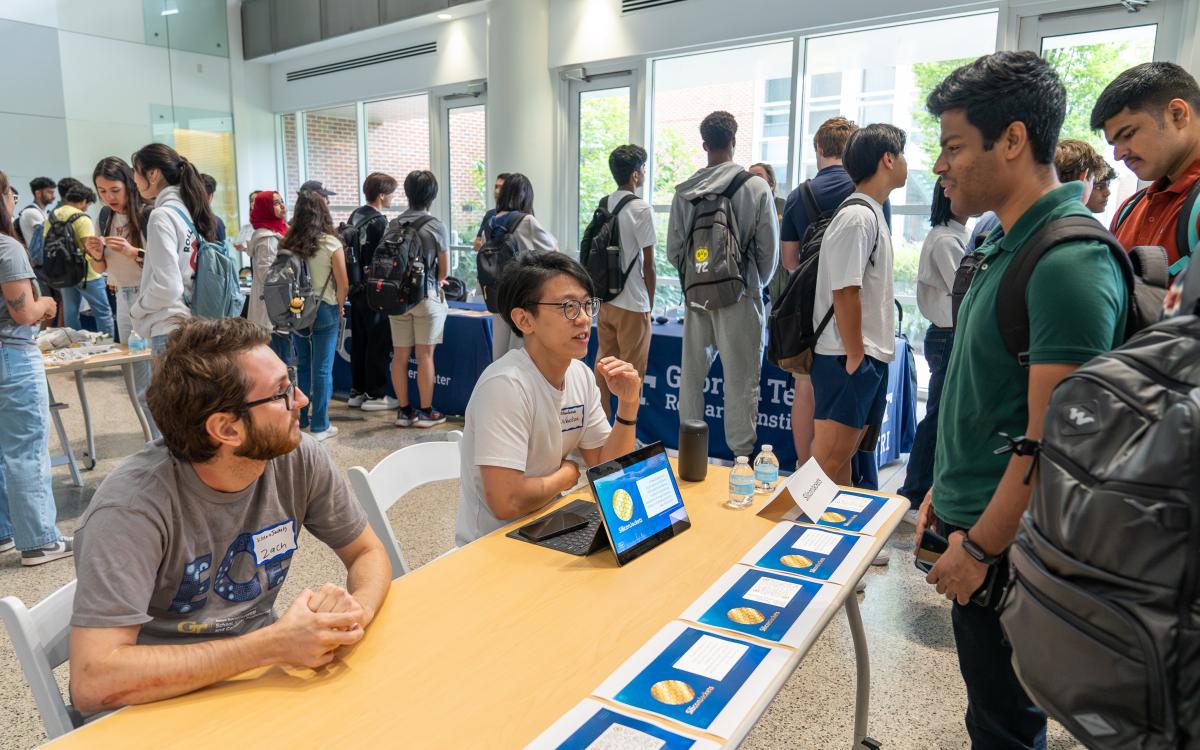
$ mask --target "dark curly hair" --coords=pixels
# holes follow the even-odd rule
[[[726,111],[714,111],[704,118],[700,125],[700,132],[703,142],[711,149],[724,149],[729,148],[737,133],[738,125],[734,116]]]
[[[340,243],[327,203],[323,197],[312,191],[301,191],[296,201],[292,218],[287,233],[281,242],[280,247],[305,258],[311,258],[318,250],[321,238],[326,235],[334,237]]]

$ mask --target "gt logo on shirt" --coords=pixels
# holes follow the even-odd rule
[[[561,432],[566,432],[583,428],[584,405],[581,404],[568,407],[564,407],[560,409],[560,418]]]
[[[259,570],[265,572],[268,591],[277,587],[286,579],[288,568],[284,566],[296,548],[294,531],[289,543],[281,543],[278,528],[295,529],[294,521],[290,519],[282,523],[270,526],[263,530],[242,533],[229,545],[216,572],[215,580],[209,579],[213,556],[209,553],[196,558],[185,565],[177,591],[167,611],[182,614],[193,612],[203,608],[207,602],[206,594],[211,586],[214,592],[226,601],[240,603],[252,601],[260,597],[264,590],[260,581]],[[255,573],[246,581],[236,581],[229,573],[239,554],[249,555],[255,567]],[[264,555],[264,542],[268,540],[274,542]],[[265,559],[269,553],[274,553],[274,557]]]

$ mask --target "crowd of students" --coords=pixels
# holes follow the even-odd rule
[[[0,552],[18,547],[27,566],[77,554],[78,588],[72,620],[71,693],[84,713],[170,697],[267,663],[319,666],[359,639],[383,601],[391,575],[387,556],[332,461],[315,443],[337,434],[328,417],[333,353],[347,298],[352,302],[354,408],[397,411],[397,425],[431,426],[446,419],[433,406],[433,351],[445,329],[449,239],[444,225],[428,214],[439,187],[430,171],[413,171],[402,181],[408,209],[387,220],[398,180],[376,172],[362,186],[368,203],[350,215],[351,245],[333,223],[322,184],[303,185],[288,223],[283,195],[269,190],[250,195],[250,227],[237,236],[251,258],[253,283],[247,319],[204,320],[188,316],[196,235],[214,241],[223,233],[202,174],[185,158],[162,143],[101,161],[92,178],[106,209],[97,232],[88,218],[73,221],[90,270],[77,294],[90,301],[102,272],[118,290],[117,327],[148,338],[156,357],[153,380],[138,382],[160,435],[103,481],[71,540],[58,533],[50,488],[45,380],[34,336],[38,323],[56,319],[59,307],[41,292],[23,239],[49,222],[72,220],[97,196],[83,184],[33,180],[33,204],[16,214],[15,191],[0,171],[0,453]],[[1030,495],[1031,456],[994,452],[997,434],[1039,437],[1052,388],[1080,364],[1123,343],[1129,296],[1118,264],[1104,243],[1070,240],[1032,270],[1026,295],[1030,339],[1018,358],[1008,351],[996,321],[1000,280],[1028,239],[1051,220],[1105,210],[1114,170],[1085,143],[1058,139],[1066,109],[1065,89],[1050,64],[1032,52],[997,52],[956,69],[932,90],[925,105],[941,126],[936,188],[918,273],[918,304],[931,324],[924,349],[931,368],[930,397],[904,485],[918,542],[925,528],[937,528],[950,544],[927,578],[953,602],[953,629],[969,703],[965,722],[975,748],[1031,748],[1043,746],[1046,718],[1021,689],[992,603],[971,600],[989,569],[1002,564]],[[665,244],[687,299],[680,392],[680,419],[703,419],[703,381],[718,352],[725,366],[725,439],[735,456],[754,452],[768,284],[797,266],[819,229],[820,259],[811,309],[816,335],[810,370],[797,373],[793,424],[801,462],[811,456],[840,484],[852,483],[850,462],[882,415],[895,339],[889,194],[907,183],[906,134],[896,126],[829,119],[814,134],[819,171],[780,205],[764,164],[753,177],[734,161],[738,126],[732,115],[718,110],[699,125],[708,164],[676,187]],[[625,144],[609,156],[615,189],[599,206],[615,223],[621,283],[600,291],[593,273],[563,253],[533,215],[533,188],[522,173],[501,174],[475,246],[482,252],[498,233],[516,238],[520,252],[504,271],[498,290],[494,360],[475,385],[465,416],[456,541],[460,546],[543,507],[577,482],[584,469],[633,450],[656,288],[653,213],[637,193],[645,181],[646,150]],[[1120,73],[1097,100],[1090,122],[1148,187],[1121,206],[1111,228],[1123,246],[1158,245],[1181,275],[1196,231],[1176,231],[1200,172],[1200,86],[1178,65],[1151,62]],[[349,282],[354,262],[367,274],[392,232],[416,236],[428,269],[424,301],[399,315],[380,315]],[[272,269],[287,254],[303,258],[320,302],[311,328],[282,339],[262,298]],[[303,593],[280,618],[271,610],[302,526],[336,551],[348,570],[347,583]],[[955,300],[955,274],[976,243],[979,261],[968,295]],[[258,535],[290,522],[279,555],[258,559]],[[419,404],[409,401],[408,358],[416,351]],[[581,363],[597,320],[599,350],[593,371]],[[995,221],[972,242],[965,224],[990,212]],[[733,258],[738,276],[713,278],[714,267]],[[395,400],[387,396],[389,347]],[[110,541],[138,537],[134,549]],[[64,202],[50,209],[56,186]]]

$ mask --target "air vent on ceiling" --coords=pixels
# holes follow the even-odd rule
[[[436,41],[422,44],[328,64],[299,70],[287,73],[286,78],[289,82],[368,66],[417,56],[436,53],[437,49]]]
[[[685,1],[683,0],[621,0],[622,4],[622,13],[626,14],[637,11],[660,7]]]

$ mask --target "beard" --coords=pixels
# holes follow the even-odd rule
[[[250,416],[245,420],[247,429],[246,438],[243,444],[233,452],[235,456],[253,460],[266,461],[288,454],[297,448],[300,441],[299,436],[293,437],[293,428],[298,427],[298,418],[294,417],[290,419],[286,430],[266,430],[259,427]]]

